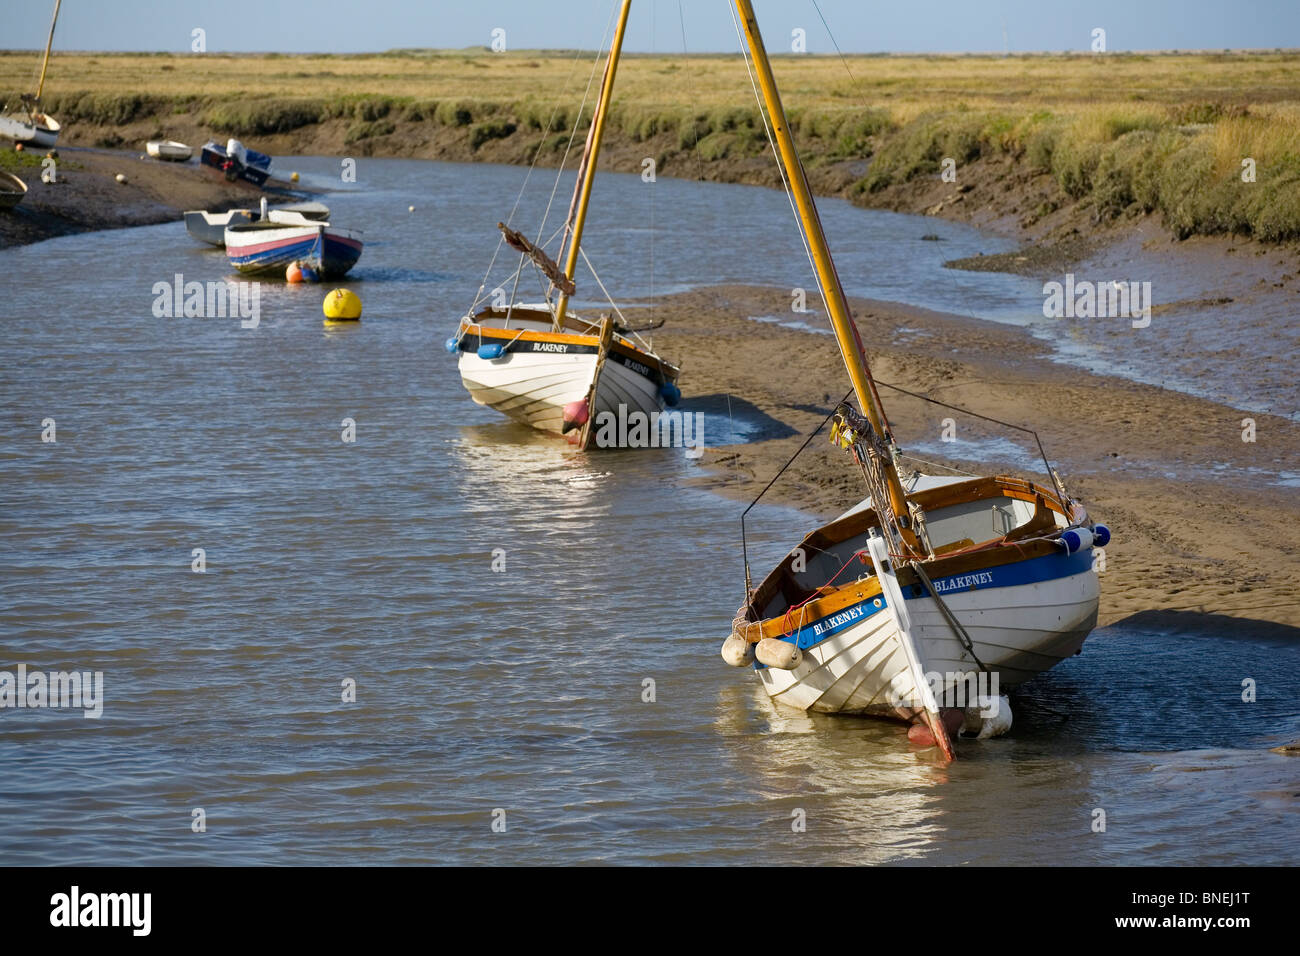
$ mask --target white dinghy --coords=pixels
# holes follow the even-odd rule
[[[164,161],[177,162],[186,162],[193,156],[194,151],[192,147],[178,141],[164,140],[151,140],[146,143],[146,152],[152,158]]]

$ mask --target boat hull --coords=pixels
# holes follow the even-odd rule
[[[564,406],[587,400],[596,374],[599,351],[599,337],[563,335],[563,341],[521,340],[509,344],[500,358],[489,359],[478,356],[478,338],[470,333],[460,341],[459,368],[463,384],[476,403],[490,407],[521,423],[557,435],[564,435]],[[663,378],[634,358],[612,351],[601,373],[589,414],[599,423],[603,412],[618,417],[622,405],[624,416],[634,412],[649,415],[665,408],[660,393]]]
[[[0,116],[0,137],[8,138],[16,142],[49,148],[55,146],[62,126],[50,117],[44,117],[36,124],[29,120],[13,116]]]
[[[1010,689],[1076,654],[1097,622],[1099,588],[1090,550],[1068,555],[1064,551],[993,568],[979,574],[933,581],[948,608],[969,634],[976,656],[997,678],[999,690]],[[776,701],[799,709],[828,713],[861,714],[908,719],[919,707],[893,616],[885,612],[885,598],[878,593],[820,620],[793,621],[792,635],[781,639],[799,644],[804,660],[793,671],[757,666],[766,692]],[[906,598],[912,635],[921,663],[931,677],[931,683],[942,704],[956,674],[971,674],[980,670],[951,628],[932,595],[924,594]]]
[[[237,160],[229,158],[224,148],[215,143],[208,143],[202,147],[200,154],[201,164],[218,170],[230,180],[243,180],[260,187],[264,185],[270,174],[271,157],[251,150],[246,151],[248,163],[241,163]]]
[[[26,195],[28,188],[24,182],[15,175],[0,171],[0,209],[11,209],[18,205]]]
[[[188,235],[197,240],[220,248],[225,248],[225,231],[228,225],[246,224],[255,221],[256,215],[252,210],[241,209],[215,214],[202,211],[185,211],[184,220]]]
[[[283,274],[290,263],[301,262],[310,265],[324,278],[339,278],[346,274],[359,260],[363,246],[362,241],[350,232],[322,224],[253,226],[232,226],[225,231],[225,244],[229,262],[236,270],[246,274]]]
[[[164,161],[175,162],[186,162],[193,156],[193,147],[174,141],[148,141],[146,145],[146,151],[150,157]]]

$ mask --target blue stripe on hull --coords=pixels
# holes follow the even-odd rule
[[[246,255],[230,254],[229,261],[238,270],[246,273],[269,272],[283,272],[290,263],[297,261],[307,262],[315,267],[324,278],[340,277],[347,273],[360,258],[360,250],[327,237],[324,242],[324,253],[319,253],[319,242],[314,238]]]
[[[942,597],[973,590],[1019,586],[1064,578],[1090,571],[1094,555],[1090,549],[1071,554],[1052,554],[976,572],[933,579],[934,586]],[[783,636],[781,640],[794,643],[802,650],[808,649],[844,630],[854,626],[885,608],[886,602],[882,595],[871,598],[801,627],[792,636]],[[922,585],[916,583],[904,597],[908,600],[919,600],[929,596]],[[756,669],[764,666],[755,662]]]
[[[347,273],[359,260],[362,250],[333,238],[327,233],[324,240],[324,247],[320,266],[324,277],[338,277]]]
[[[942,596],[976,590],[1039,583],[1070,576],[1090,570],[1093,562],[1092,550],[1088,549],[1071,554],[1055,553],[979,571],[933,579],[935,590]],[[928,597],[924,587],[918,584],[911,587],[905,597],[910,600]]]
[[[283,271],[291,262],[312,259],[317,249],[318,243],[316,237],[311,237],[295,243],[278,246],[274,248],[244,255],[233,253],[228,249],[230,263],[241,272],[276,271]]]

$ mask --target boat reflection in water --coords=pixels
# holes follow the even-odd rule
[[[931,850],[947,841],[949,835],[942,816],[951,770],[938,754],[920,760],[907,745],[904,727],[877,720],[845,718],[804,711],[774,702],[756,682],[719,689],[714,729],[732,741],[729,772],[743,778],[742,791],[750,795],[751,802],[735,809],[768,835],[769,863],[791,863],[808,860],[845,865],[866,865],[924,860]]]

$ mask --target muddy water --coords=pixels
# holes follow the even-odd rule
[[[580,455],[469,403],[440,344],[473,294],[523,170],[363,160],[357,188],[328,197],[338,223],[366,230],[367,247],[354,279],[367,311],[359,328],[323,329],[320,288],[263,284],[257,329],[231,319],[154,317],[155,282],[225,278],[224,257],[191,244],[178,224],[72,237],[0,253],[6,360],[0,370],[0,668],[102,672],[102,716],[60,709],[0,709],[0,850],[9,863],[869,862],[1084,863],[1295,863],[1296,762],[1267,749],[1300,736],[1300,646],[1133,624],[1098,630],[1081,655],[1024,688],[1010,738],[962,745],[960,762],[940,768],[893,724],[777,712],[751,674],[726,669],[716,652],[741,593],[736,503],[682,485],[700,467],[676,449]],[[653,281],[646,242],[651,212],[638,177],[602,179],[588,242],[603,276],[625,275],[628,295],[643,299],[705,280],[776,282],[798,247],[779,194],[661,180],[654,195]],[[823,215],[852,255],[875,256],[931,230],[952,230],[946,256],[990,241],[959,227],[829,205]],[[955,292],[925,280],[940,264],[912,259],[867,293],[942,308],[953,297],[996,305],[1009,279],[971,274]],[[766,508],[750,541],[756,565],[768,564],[807,528],[804,517]],[[734,257],[726,245],[756,225],[786,237],[788,248]],[[753,424],[710,413],[709,441],[730,441]],[[323,182],[336,164],[308,158],[293,165]],[[612,207],[647,210],[640,226],[622,226]],[[1258,700],[1240,700],[1245,678],[1258,682]],[[1107,811],[1107,831],[1092,832],[1096,809]],[[355,421],[355,443],[342,441],[344,418]],[[519,217],[534,222],[544,196]],[[50,417],[57,441],[40,441]]]

